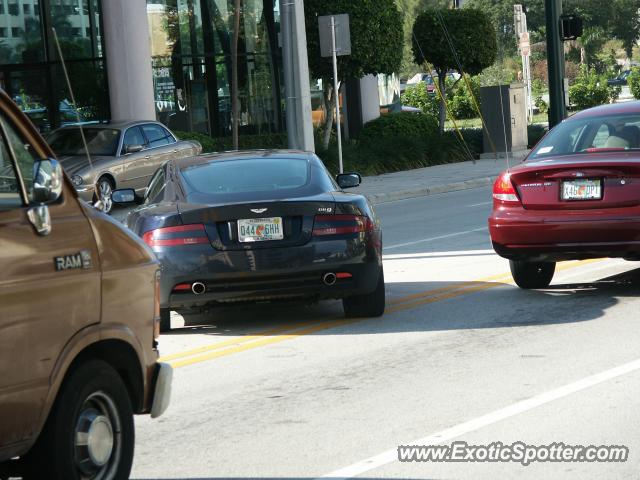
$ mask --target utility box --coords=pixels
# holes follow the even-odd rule
[[[486,125],[483,131],[483,143],[484,157],[494,157],[492,156],[504,157],[506,152],[512,153],[526,151],[528,146],[527,116],[526,105],[526,90],[524,84],[516,83],[515,84],[486,87],[480,88],[481,104],[481,109]]]

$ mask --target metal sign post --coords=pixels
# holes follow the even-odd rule
[[[532,123],[533,119],[533,106],[532,83],[530,63],[530,37],[528,31],[526,15],[523,10],[522,5],[514,5],[514,16],[515,32],[518,38],[518,46],[522,58],[523,74],[523,79],[525,86],[527,105],[527,111],[528,123]]]
[[[319,17],[319,28],[320,36],[321,56],[326,57],[331,56],[333,61],[334,91],[337,137],[338,142],[339,170],[343,174],[342,140],[341,135],[340,102],[339,95],[339,81],[337,63],[337,57],[340,55],[350,55],[351,49],[349,23],[349,17],[347,14],[324,16]]]

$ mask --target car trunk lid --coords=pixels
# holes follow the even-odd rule
[[[527,162],[513,169],[510,178],[525,209],[536,210],[552,209],[557,210],[579,210],[626,207],[640,205],[640,158],[631,160],[628,154],[621,158],[612,159],[610,155],[603,155],[587,160],[582,156],[578,159],[573,157],[562,160],[557,159],[537,162]]]
[[[182,204],[178,206],[183,224],[203,224],[213,247],[220,250],[250,250],[266,248],[280,248],[304,245],[311,240],[315,215],[332,214],[335,210],[335,202],[332,195],[324,194],[312,197],[287,200],[268,201],[245,203],[205,205]],[[252,241],[256,236],[265,235],[274,240],[260,241]]]

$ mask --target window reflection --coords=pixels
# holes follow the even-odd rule
[[[151,34],[156,107],[159,120],[176,130],[191,130],[218,136],[231,135],[231,48],[234,21],[233,0],[146,0]],[[277,42],[275,15],[276,0],[241,0],[241,26],[239,34],[239,62],[238,66],[241,133],[269,133],[282,131],[282,118],[280,68],[280,54]]]
[[[101,0],[0,0],[0,84],[27,114],[42,132],[70,123],[94,121],[109,118],[107,83],[104,66],[101,25]],[[77,105],[73,105],[69,91],[61,69],[52,31],[46,33],[48,42],[43,41],[44,23],[54,28],[59,39],[61,49],[69,70]],[[47,22],[42,21],[46,13]]]

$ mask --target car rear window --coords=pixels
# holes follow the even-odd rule
[[[204,194],[227,194],[257,192],[269,192],[300,189],[309,183],[310,178],[309,163],[306,159],[266,158],[252,158],[248,159],[237,159],[221,161],[212,161],[206,164],[188,167],[181,171],[189,190]]]
[[[84,133],[89,151],[90,155],[103,156],[115,156],[119,142],[120,131],[116,129],[100,128],[84,128]],[[47,139],[51,147],[58,156],[73,155],[85,155],[85,151],[81,135],[80,129],[76,128],[65,128],[52,133]]]
[[[640,114],[629,114],[623,115],[617,114],[615,115],[587,117],[563,122],[555,128],[535,147],[530,159],[537,159],[574,154],[586,154],[602,152],[640,150]]]

